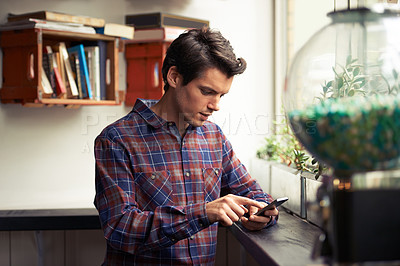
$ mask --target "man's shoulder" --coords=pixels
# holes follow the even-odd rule
[[[205,121],[201,128],[206,131],[217,131],[215,130],[219,131],[221,130],[219,126],[215,123],[211,121],[207,120],[208,121]]]
[[[131,112],[122,117],[108,125],[103,129],[99,136],[100,137],[104,137],[108,138],[113,139],[117,137],[121,137],[124,135],[128,134],[133,134],[133,132],[135,132],[137,127],[143,125],[143,121],[141,121],[141,117],[136,113],[132,111]]]
[[[216,135],[214,134],[223,135],[222,129],[215,123],[211,121],[206,121],[202,126],[198,128],[198,133],[203,134],[211,134]]]

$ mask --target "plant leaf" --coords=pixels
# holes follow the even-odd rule
[[[353,82],[355,83],[365,81],[365,77],[360,77],[356,78]]]
[[[396,80],[398,79],[398,72],[394,69],[392,71],[395,81]]]
[[[342,88],[344,83],[343,80],[343,78],[341,78],[337,80],[337,88],[339,91],[341,87]]]
[[[355,68],[353,73],[354,77],[359,75],[360,71],[361,71],[359,67],[357,67]]]
[[[352,62],[352,56],[350,55],[348,55],[346,59],[346,65],[350,65]]]

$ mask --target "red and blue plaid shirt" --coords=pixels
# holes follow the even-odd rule
[[[249,197],[260,201],[271,202],[271,197],[263,192],[257,182],[250,177],[245,168],[236,157],[229,142],[216,124],[207,121],[202,127],[189,126],[184,137],[181,137],[175,124],[164,120],[156,115],[149,107],[156,102],[138,100],[129,114],[105,128],[95,141],[96,175],[96,190],[95,205],[99,212],[101,223],[107,243],[107,252],[104,265],[213,265],[215,258],[218,223],[210,224],[206,214],[205,204],[229,193]]]

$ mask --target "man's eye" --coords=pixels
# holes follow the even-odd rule
[[[212,93],[208,90],[201,90],[201,93],[204,95],[209,95]]]

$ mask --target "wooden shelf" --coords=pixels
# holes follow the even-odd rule
[[[46,99],[42,99],[39,103],[43,104],[62,105],[114,105],[118,104],[118,102],[113,100],[95,100],[75,99],[55,99],[50,98]]]
[[[80,106],[99,105],[119,105],[120,103],[119,101],[107,100],[96,100],[74,99],[54,99],[51,98],[47,99],[42,99],[41,101],[22,103],[23,106],[28,107],[42,107],[63,106],[67,108],[72,109],[79,108]]]
[[[126,77],[127,83],[125,104],[133,106],[137,98],[154,99],[160,99],[164,92],[164,84],[162,74],[162,64],[168,48],[171,42],[165,41],[156,41],[152,42],[142,42],[125,42],[125,56],[127,64],[127,73]]]
[[[121,92],[118,91],[118,78],[119,72],[118,55],[120,44],[119,38],[98,34],[90,34],[38,29],[29,29],[25,30],[5,31],[0,32],[0,46],[3,52],[3,86],[0,90],[1,103],[17,103],[27,106],[47,106],[60,105],[69,106],[92,105],[117,105],[121,104]],[[68,47],[78,44],[89,45],[95,45],[99,41],[103,41],[106,43],[107,79],[105,100],[70,99],[50,98],[43,97],[43,90],[41,80],[43,49],[46,45],[54,46],[60,42],[64,42]]]

